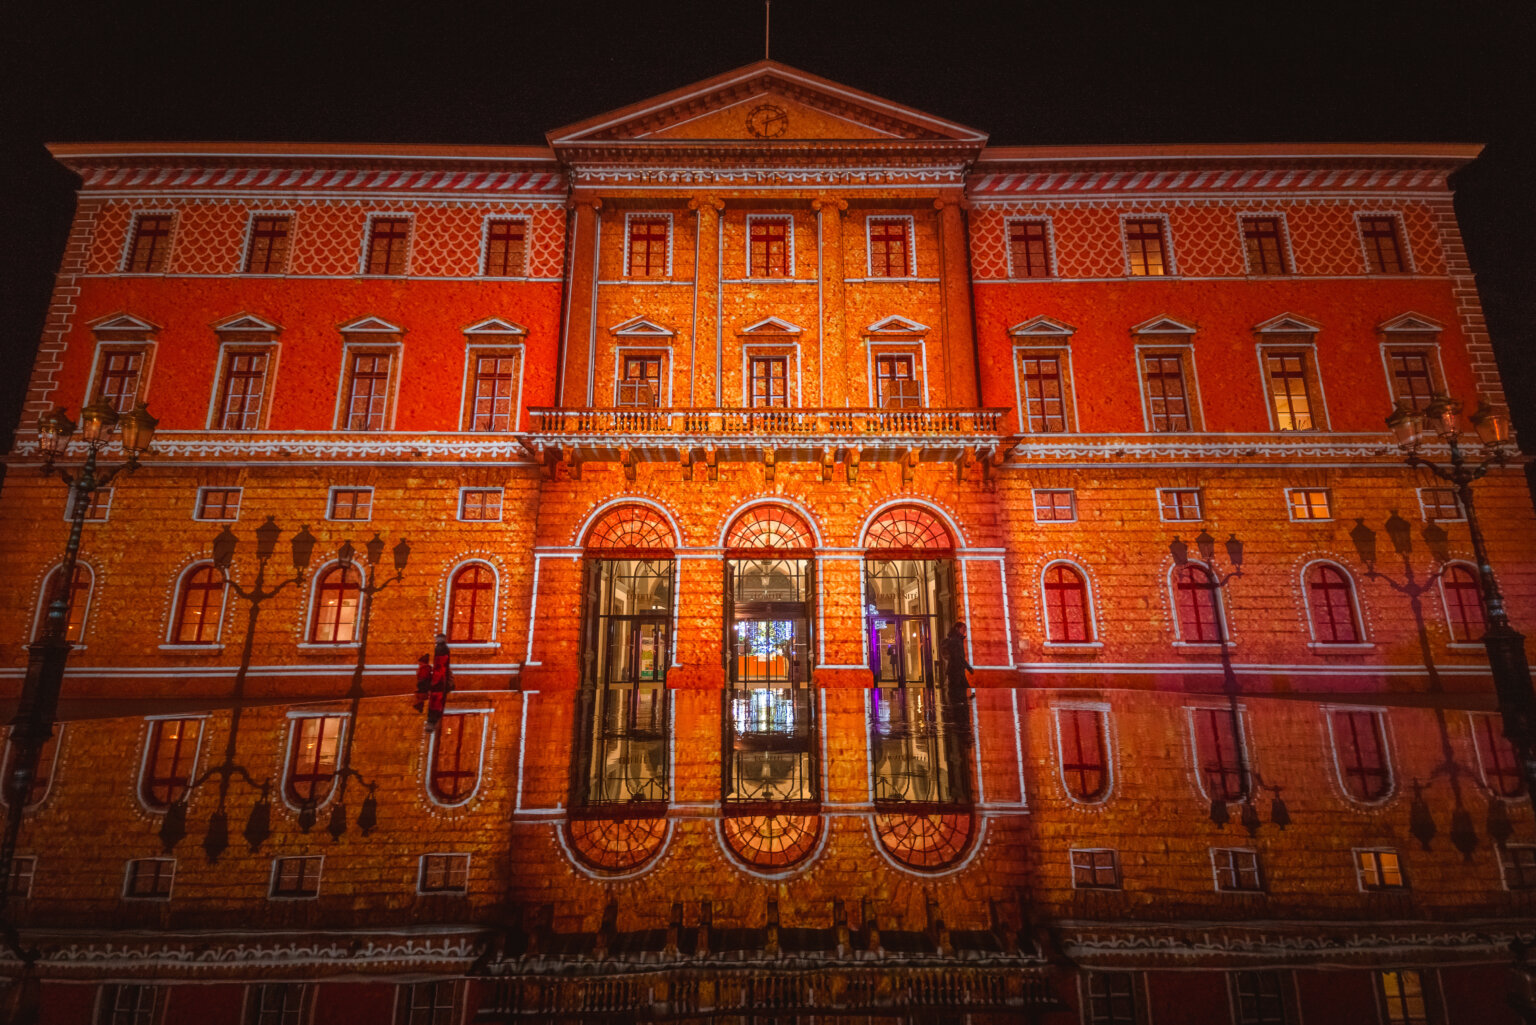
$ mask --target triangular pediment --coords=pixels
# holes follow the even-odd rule
[[[1312,321],[1290,313],[1284,313],[1253,326],[1256,333],[1272,334],[1316,334],[1321,330],[1321,326]]]
[[[255,316],[245,313],[241,313],[212,324],[212,329],[217,333],[263,333],[270,334],[280,332],[281,328],[277,325]]]
[[[1071,326],[1044,315],[1040,315],[1011,327],[1008,333],[1015,337],[1046,337],[1063,338],[1074,334],[1076,329]]]
[[[1147,335],[1151,334],[1164,335],[1172,334],[1187,335],[1195,334],[1198,330],[1195,326],[1167,316],[1159,316],[1143,322],[1131,328],[1131,333],[1135,335]]]
[[[803,334],[803,328],[777,317],[770,316],[739,330],[738,334]]]
[[[1431,333],[1443,331],[1443,325],[1429,317],[1410,311],[1381,323],[1378,327],[1379,332]]]
[[[493,317],[481,321],[463,329],[463,333],[467,335],[527,335],[527,329],[513,322],[500,318]]]
[[[365,316],[340,326],[338,330],[343,333],[379,333],[400,334],[404,333],[402,328],[376,317],[370,316]]]
[[[89,326],[96,332],[132,332],[148,334],[158,332],[159,326],[129,314],[119,312],[90,322]]]
[[[985,133],[767,59],[552,131],[546,136],[552,146],[613,142],[669,142],[732,141],[762,143],[827,140],[939,141],[980,145],[987,139]]]
[[[674,337],[675,332],[656,323],[643,316],[638,316],[614,326],[609,329],[612,334],[627,337]]]
[[[931,328],[918,322],[896,315],[892,315],[869,325],[865,329],[866,334],[920,334],[928,332]]]

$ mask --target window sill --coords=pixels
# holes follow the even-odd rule
[[[1218,653],[1224,648],[1231,650],[1236,649],[1236,642],[1229,641],[1224,644],[1220,642],[1196,642],[1174,641],[1171,646],[1176,649],[1185,650],[1195,653]]]
[[[297,644],[297,648],[302,651],[329,652],[348,652],[357,650],[361,644],[354,642],[327,643],[311,642],[301,642]]]
[[[1368,653],[1376,650],[1377,645],[1373,643],[1335,643],[1309,642],[1307,646],[1310,651],[1319,654],[1343,654]]]
[[[217,644],[183,644],[165,643],[158,646],[159,650],[165,651],[198,652],[222,652],[225,646],[221,643]]]
[[[450,651],[497,651],[501,646],[499,641],[486,642],[460,643],[452,642],[448,644]]]
[[[1104,646],[1102,642],[1056,642],[1046,641],[1041,644],[1042,650],[1065,654],[1095,654],[1102,650]]]
[[[1486,653],[1486,644],[1482,641],[1473,641],[1471,642],[1449,642],[1446,646],[1448,650],[1453,652],[1476,653]]]

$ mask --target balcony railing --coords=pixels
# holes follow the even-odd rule
[[[530,409],[532,433],[577,436],[689,435],[706,436],[920,436],[993,435],[999,433],[1006,410],[994,408],[865,408],[650,408],[620,407],[589,409]]]

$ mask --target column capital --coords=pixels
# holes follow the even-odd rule
[[[827,196],[814,199],[811,204],[813,209],[819,212],[825,209],[840,211],[844,211],[848,209],[848,202],[844,199],[836,197]]]
[[[691,199],[687,205],[690,210],[702,211],[704,209],[711,209],[717,212],[723,210],[725,204],[723,200],[714,195],[699,195]]]

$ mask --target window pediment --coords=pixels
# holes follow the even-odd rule
[[[1284,313],[1255,325],[1253,331],[1262,334],[1317,334],[1321,329],[1320,325],[1310,320],[1291,313]]]
[[[462,332],[466,335],[479,335],[502,336],[511,335],[524,336],[528,333],[526,328],[513,322],[501,318],[491,317],[464,328]]]
[[[1438,333],[1444,329],[1444,325],[1424,315],[1410,311],[1378,324],[1377,331],[1385,333]]]
[[[1012,337],[1045,337],[1065,340],[1075,333],[1076,328],[1047,316],[1041,315],[1015,325],[1007,330]]]
[[[1168,316],[1159,316],[1143,322],[1131,328],[1131,334],[1136,335],[1192,335],[1197,333],[1197,327]]]
[[[278,333],[282,330],[280,326],[250,314],[241,313],[212,324],[212,329],[219,334],[255,335],[259,334],[270,335]]]
[[[142,337],[152,335],[161,330],[160,326],[126,313],[116,313],[89,323],[93,332],[99,335],[104,334],[127,337]]]
[[[743,335],[798,335],[803,333],[804,328],[777,317],[770,316],[748,326],[741,328],[737,333]]]
[[[609,330],[612,334],[623,337],[639,337],[660,339],[675,337],[674,331],[658,324],[644,316],[639,316],[613,326]]]
[[[866,334],[883,334],[914,335],[925,334],[931,330],[928,326],[898,315],[892,315],[868,325],[865,329]]]
[[[344,334],[379,334],[400,335],[405,333],[405,329],[373,316],[364,316],[342,325],[337,329]]]

